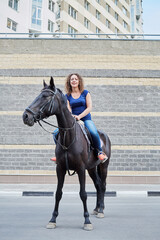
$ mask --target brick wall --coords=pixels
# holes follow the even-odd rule
[[[54,77],[57,87],[64,91],[64,84],[65,76],[72,72],[79,72],[84,78],[86,87],[91,93],[93,101],[93,111],[92,115],[97,127],[108,134],[112,143],[112,156],[109,169],[109,176],[147,176],[156,177],[154,181],[159,181],[160,165],[160,113],[159,109],[160,103],[160,41],[147,41],[97,40],[26,40],[0,39],[0,50],[1,54],[0,63],[0,167],[0,179],[3,183],[4,176],[11,175],[54,175],[55,167],[48,159],[54,155],[54,147],[52,135],[45,132],[37,125],[31,128],[24,125],[22,121],[22,115],[23,111],[32,101],[38,94],[42,88],[43,78],[48,82],[51,75]],[[50,121],[56,123],[55,117],[52,117]]]

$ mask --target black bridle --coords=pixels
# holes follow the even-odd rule
[[[65,158],[67,170],[69,175],[71,176],[75,174],[75,170],[71,175],[69,168],[69,164],[68,161],[67,152],[71,146],[72,146],[75,141],[76,137],[76,133],[73,140],[68,147],[65,146],[65,142],[66,134],[68,130],[72,130],[76,125],[76,119],[74,118],[75,120],[72,127],[68,128],[63,128],[52,124],[42,119],[42,116],[47,105],[49,104],[48,110],[51,116],[53,114],[54,106],[54,99],[56,96],[57,100],[59,100],[56,94],[57,94],[57,89],[54,91],[53,91],[50,89],[45,89],[41,91],[44,92],[51,92],[53,95],[51,99],[41,107],[38,113],[36,113],[29,107],[28,106],[25,110],[33,115],[34,121],[39,123],[38,124],[47,132],[52,134],[54,133],[50,132],[43,127],[40,121],[41,121],[53,127],[55,127],[63,131],[64,131],[64,144],[62,144],[55,138],[54,138],[57,144],[58,143],[60,145],[65,152]]]
[[[42,115],[44,112],[44,110],[49,103],[48,112],[50,112],[50,115],[52,115],[54,104],[54,99],[56,96],[57,90],[57,88],[55,92],[50,89],[45,89],[40,92],[48,92],[52,93],[52,96],[50,100],[46,103],[43,105],[42,106],[39,110],[38,113],[35,113],[32,109],[31,111],[30,107],[27,107],[25,110],[32,114],[35,122],[43,121],[42,116]]]
[[[63,128],[56,125],[54,125],[48,122],[43,119],[42,120],[42,115],[44,112],[44,110],[49,103],[48,111],[48,113],[49,111],[51,116],[54,109],[54,100],[55,96],[58,100],[58,98],[56,94],[57,94],[57,90],[56,88],[55,93],[53,90],[49,89],[45,89],[41,91],[42,92],[51,92],[53,95],[51,99],[52,100],[50,100],[41,107],[38,113],[36,113],[28,107],[25,110],[32,114],[35,122],[38,122],[41,127],[46,131],[52,134],[52,133],[48,131],[45,129],[44,128],[40,122],[41,121],[53,127],[58,128],[64,131],[66,131],[70,130],[74,127],[75,123],[75,120],[73,126],[70,128]]]

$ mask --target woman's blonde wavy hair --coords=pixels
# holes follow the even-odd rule
[[[84,85],[83,78],[77,73],[72,73],[71,75],[70,73],[66,79],[65,86],[65,90],[68,96],[69,95],[72,93],[72,88],[70,82],[70,78],[71,80],[72,75],[76,75],[79,81],[79,83],[78,87],[80,92],[82,93],[84,90]]]

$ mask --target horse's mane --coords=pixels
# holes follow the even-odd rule
[[[66,106],[67,104],[67,99],[65,95],[63,93],[58,87],[57,89],[61,96],[62,104],[63,102]]]

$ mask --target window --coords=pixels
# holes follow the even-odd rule
[[[84,18],[84,25],[88,30],[90,22],[89,21],[87,18]]]
[[[115,0],[115,5],[118,5],[118,0]]]
[[[48,31],[53,32],[54,32],[54,23],[52,21],[48,20]]]
[[[54,12],[54,8],[55,4],[52,0],[49,0],[48,5],[49,11],[50,9],[53,13]]]
[[[109,13],[110,11],[110,7],[106,2],[106,9]]]
[[[119,33],[119,29],[115,27],[115,34],[118,34]]]
[[[13,21],[8,18],[7,21],[7,28],[11,29],[12,22]]]
[[[42,21],[41,19],[42,15],[41,17],[42,9],[42,0],[32,0],[32,27],[38,30],[42,29],[41,28]]]
[[[100,13],[97,9],[96,11],[96,17],[99,21],[100,19]]]
[[[118,15],[115,11],[115,18],[118,22]]]
[[[76,37],[74,34],[78,33],[76,32],[78,31],[69,25],[68,26],[68,33],[72,35],[69,36],[74,37]]]
[[[9,0],[8,3],[8,5],[12,8],[17,11],[18,9],[18,0]]]
[[[96,0],[99,4],[100,4],[100,0]]]
[[[122,8],[123,13],[127,16],[127,10],[123,5]]]
[[[97,27],[96,28],[96,33],[99,34],[100,34],[101,30]]]
[[[34,24],[41,25],[41,8],[39,8],[35,6],[33,6],[32,9],[32,23]]]
[[[13,21],[12,22],[12,30],[15,31],[17,30],[17,23]]]
[[[108,19],[106,19],[106,25],[109,29],[110,27],[110,23]]]
[[[128,27],[127,23],[123,20],[123,26],[126,30]]]
[[[69,5],[68,12],[68,14],[74,18],[75,19],[77,19],[77,12],[74,8]]]
[[[130,14],[131,22],[131,32],[135,32],[135,19],[134,21],[135,12],[134,5],[132,5],[131,8],[131,16]]]
[[[7,19],[7,28],[12,29],[14,31],[18,30],[17,29],[17,23],[14,21],[8,18]]]
[[[86,0],[85,0],[84,5],[85,9],[89,11],[90,5],[90,3]]]

